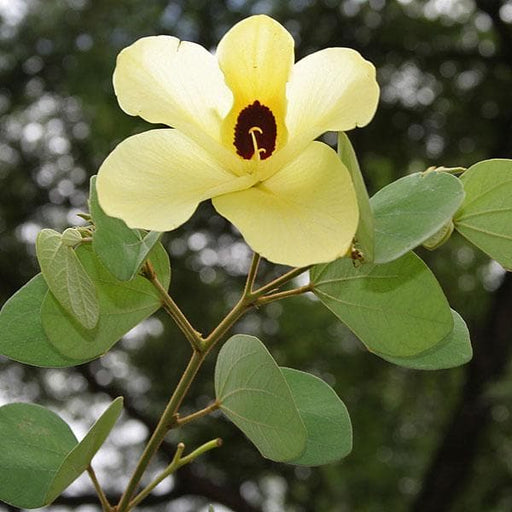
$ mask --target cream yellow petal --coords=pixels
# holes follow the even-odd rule
[[[108,215],[123,219],[129,227],[160,231],[166,231],[174,229],[190,218],[200,202],[216,195],[252,186],[254,180],[249,176],[237,177],[221,168],[215,159],[179,131],[170,129],[149,131],[129,138],[120,143],[106,159],[98,172],[97,185],[98,198],[101,206]]]
[[[155,36],[140,39],[119,53],[113,79],[115,91],[121,108],[130,115],[137,115],[152,123],[162,123],[179,129],[191,137],[203,137],[208,136],[216,140],[220,140],[220,124],[232,105],[232,96],[225,84],[223,75],[214,56],[198,44],[182,41],[172,36]]]
[[[328,48],[309,55],[298,62],[293,69],[287,92],[289,102],[286,121],[290,139],[300,145],[306,141],[311,140],[328,131],[344,131],[363,126],[370,122],[375,112],[379,96],[379,87],[376,80],[374,65],[362,58],[357,51],[346,48]]]
[[[256,15],[243,20],[230,29],[221,40],[217,49],[217,57],[226,82],[234,97],[234,104],[223,125],[223,140],[226,145],[233,145],[234,129],[240,112],[257,101],[272,112],[277,125],[277,147],[283,146],[286,139],[286,129],[284,123],[286,108],[285,88],[294,62],[294,41],[289,32],[276,21],[266,15]]]
[[[358,222],[358,209],[354,189],[348,171],[331,148],[321,142],[312,142],[294,161],[266,181],[249,189],[214,197],[213,203],[218,212],[230,220],[240,231],[251,248],[271,261],[292,266],[302,266],[330,261],[345,254],[350,247]]]

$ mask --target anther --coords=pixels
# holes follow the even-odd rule
[[[267,149],[263,148],[259,148],[257,140],[256,133],[263,134],[263,132],[261,128],[257,126],[253,126],[255,127],[251,127],[248,131],[252,139],[252,141],[254,149],[254,153],[255,153],[258,160],[262,159],[261,158],[261,154],[265,154]]]

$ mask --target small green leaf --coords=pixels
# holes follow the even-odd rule
[[[116,279],[100,262],[90,246],[81,245],[77,250],[77,255],[96,286],[100,308],[100,315],[96,327],[91,330],[84,329],[81,325],[68,315],[51,294],[46,295],[41,311],[42,324],[48,338],[57,351],[67,358],[83,362],[99,357],[107,351],[128,331],[161,307],[162,303],[159,293],[146,278],[139,276],[128,282]],[[165,288],[169,287],[170,277],[169,259],[161,244],[157,244],[151,252],[150,257],[158,277]]]
[[[150,232],[144,235],[138,230],[128,228],[124,221],[106,215],[99,204],[96,189],[96,176],[92,176],[90,183],[90,198],[89,203],[92,219],[95,225],[95,231],[93,235],[93,247],[100,260],[109,271],[121,281],[131,280],[136,276],[152,248],[159,240],[161,233],[157,232]]]
[[[226,342],[219,353],[215,370],[215,388],[217,398],[221,404],[220,408],[224,413],[251,441],[264,457],[277,461],[285,461],[296,458],[303,452],[306,442],[306,430],[286,380],[276,363],[266,348],[257,338],[246,335],[235,335]]]
[[[79,443],[67,424],[56,414],[40,406],[26,403],[16,403],[0,407],[0,500],[17,507],[30,509],[42,507],[47,504],[46,493],[54,477],[68,454]]]
[[[92,329],[97,325],[99,314],[99,305],[94,285],[78,258],[73,248],[62,242],[62,234],[50,229],[43,229],[37,237],[36,246],[37,257],[40,264],[42,273],[51,291],[62,307],[70,313],[87,329]]]
[[[380,357],[390,362],[404,367],[422,370],[435,370],[453,368],[465,364],[471,360],[472,356],[472,350],[469,333],[465,323],[458,313],[452,310],[454,322],[454,328],[442,341],[430,349],[416,356],[407,358],[384,355],[376,353]]]
[[[436,233],[451,219],[464,199],[464,190],[459,179],[452,175],[443,172],[432,171],[428,172],[412,174],[398,180],[383,188],[372,197],[370,202],[373,209],[375,225],[375,263],[384,263],[395,260],[412,249],[420,245]]]
[[[288,368],[280,368],[290,388],[307,431],[306,449],[301,456],[288,462],[292,464],[308,466],[316,466],[336,461],[348,455],[352,449],[352,427],[348,412],[344,404],[331,387],[314,375]]]
[[[77,365],[77,361],[65,357],[58,352],[50,342],[43,328],[41,320],[41,307],[44,299],[49,291],[47,284],[42,274],[38,274],[13,295],[4,305],[0,313],[0,354],[14,360],[27,364],[44,367],[67,367]]]
[[[456,230],[468,240],[503,266],[506,270],[512,270],[512,160],[500,159],[493,159],[480,162],[474,165],[465,172],[461,178],[466,194],[466,198],[454,219]]]
[[[82,242],[82,237],[79,230],[75,228],[67,228],[61,235],[61,243],[67,247],[74,247],[78,245],[78,244]]]
[[[51,503],[77,478],[86,470],[96,453],[103,444],[113,428],[122,411],[123,401],[122,397],[119,397],[114,400],[103,414],[95,423],[86,435],[83,440],[70,451],[60,466],[47,491],[45,499],[45,503]]]
[[[454,228],[454,224],[452,220],[450,220],[438,231],[433,235],[423,242],[422,246],[429,250],[435,250],[446,242],[451,236],[453,232]]]
[[[406,357],[418,354],[436,345],[453,329],[453,321],[449,305],[439,284],[429,268],[413,253],[408,253],[397,260],[383,265],[371,264],[363,265],[357,268],[348,259],[340,259],[328,264],[314,266],[311,272],[311,281],[314,293],[332,312],[354,332],[370,351],[393,356]]]
[[[347,135],[343,132],[338,132],[338,153],[341,160],[347,168],[352,178],[357,198],[360,215],[359,223],[355,238],[357,243],[357,247],[363,254],[364,261],[369,263],[373,262],[374,254],[374,221],[373,214],[368,194],[356,155],[352,145]]]

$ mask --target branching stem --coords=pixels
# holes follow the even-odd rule
[[[146,263],[142,270],[144,276],[153,284],[160,294],[164,308],[174,320],[192,346],[193,350],[192,356],[153,433],[141,456],[127,487],[116,508],[115,512],[126,512],[142,501],[161,480],[186,463],[192,460],[205,451],[219,445],[217,440],[207,443],[183,459],[180,452],[163,474],[132,500],[133,496],[146,469],[169,430],[210,413],[221,405],[217,402],[202,410],[180,419],[177,412],[196,374],[210,350],[218,343],[237,321],[242,316],[251,308],[287,297],[300,294],[310,290],[309,285],[292,290],[275,293],[279,288],[310,268],[306,267],[293,269],[259,289],[253,290],[261,256],[254,254],[243,292],[238,302],[210,334],[205,339],[196,331],[160,282],[150,262]]]
[[[285,284],[307,271],[312,266],[308,266],[293,269],[267,284],[258,289],[253,292],[253,294],[259,297],[280,288]]]
[[[167,406],[141,457],[117,508],[117,512],[126,512],[129,508],[130,501],[149,463],[158,449],[168,431],[175,426],[177,412],[204,358],[204,354],[194,350],[188,365],[183,374],[167,405]]]
[[[181,310],[160,282],[152,265],[149,260],[145,264],[143,270],[144,275],[148,278],[160,294],[162,299],[164,308],[173,319],[191,345],[194,350],[202,351],[202,337],[200,333],[195,330]]]
[[[255,253],[254,252],[250,268],[249,269],[247,277],[243,294],[244,296],[248,296],[252,293],[254,284],[257,274],[259,265],[261,258],[259,254]]]
[[[166,469],[152,482],[131,501],[129,505],[129,509],[132,509],[139,504],[142,500],[146,498],[156,486],[182,466],[191,462],[196,458],[206,452],[222,445],[222,440],[218,438],[204,444],[183,458],[182,456],[185,446],[183,443],[179,443],[175,454],[172,461]]]

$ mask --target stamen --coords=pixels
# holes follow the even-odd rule
[[[255,134],[256,133],[263,134],[263,133],[262,129],[257,126],[253,126],[255,127],[251,127],[248,131],[251,136],[255,153],[258,160],[261,160],[261,154],[265,154],[267,149],[263,148],[259,148],[258,145],[257,138]]]

